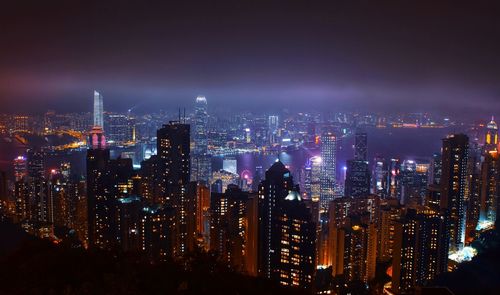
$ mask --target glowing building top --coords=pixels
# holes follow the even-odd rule
[[[90,132],[89,139],[89,148],[94,149],[105,149],[106,147],[106,141],[102,127],[98,126],[94,126]]]
[[[487,129],[499,130],[498,129],[497,123],[494,120],[494,119],[493,115],[491,120],[487,125]]]
[[[498,126],[496,122],[494,121],[494,117],[492,117],[491,121],[487,124],[486,128],[485,145],[484,147],[486,152],[497,151],[498,147]]]

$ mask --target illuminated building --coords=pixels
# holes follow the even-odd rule
[[[22,156],[17,156],[19,157],[15,158],[13,162],[14,174],[15,181],[22,181],[26,178],[28,173],[27,170],[27,162],[26,158]]]
[[[368,166],[368,161],[362,160],[348,160],[347,163],[346,179],[345,184],[345,196],[360,197],[369,195],[370,191],[370,174]]]
[[[272,115],[268,117],[268,126],[269,142],[272,146],[272,144],[277,144],[278,142],[278,135],[279,121],[279,117],[276,115]]]
[[[141,235],[140,242],[141,249],[149,260],[153,262],[161,262],[170,259],[174,254],[174,250],[176,227],[176,217],[175,210],[171,207],[166,207],[159,205],[151,205],[143,208],[143,213],[141,223]]]
[[[464,246],[465,238],[466,215],[465,208],[465,201],[467,174],[467,168],[469,144],[469,140],[467,136],[463,134],[455,134],[443,139],[442,160],[442,174],[441,183],[442,187],[441,196],[441,208],[447,209],[450,215],[449,219],[450,223],[450,250],[454,251],[460,249]]]
[[[272,278],[276,279],[282,285],[300,287],[306,289],[311,289],[314,278],[316,261],[316,223],[311,215],[311,211],[305,205],[297,191],[292,190],[280,204],[280,211],[278,220],[279,232],[279,244],[278,251],[279,259],[278,264],[274,269]]]
[[[337,198],[331,202],[329,207],[328,242],[327,240],[326,266],[332,266],[332,275],[335,276],[343,274],[345,265],[344,257],[344,246],[346,229],[349,229],[351,221],[351,217],[356,216],[363,216],[362,222],[367,226],[375,228],[378,221],[377,217],[379,210],[379,197],[372,195],[364,197],[359,197],[355,198],[351,197],[345,197]],[[375,240],[375,248],[377,243]],[[371,236],[373,237],[373,232]]]
[[[190,184],[190,125],[176,121],[172,121],[167,124],[157,131],[157,142],[159,178],[158,178],[161,191],[159,201],[163,205],[171,206],[175,209],[176,219],[176,240],[174,244],[174,256],[181,256],[194,247],[195,239],[195,219],[196,183]]]
[[[400,161],[399,159],[394,159],[394,158],[389,161],[388,174],[388,196],[400,200],[400,194],[399,196],[400,191],[399,186],[400,188],[400,170],[401,166]]]
[[[210,155],[205,154],[203,155],[192,155],[191,160],[191,181],[196,181],[201,182],[207,184],[209,181],[209,176],[212,175],[211,164],[211,160],[212,160]]]
[[[227,188],[230,184],[236,185],[239,186],[240,178],[238,174],[234,174],[225,170],[218,170],[220,171],[215,171],[212,173],[211,184],[213,184],[218,181],[220,181],[221,185],[220,190],[218,189],[214,192],[218,192],[223,193]]]
[[[491,121],[487,124],[486,129],[485,141],[484,146],[484,152],[487,153],[491,151],[497,151],[498,149],[498,127],[493,117],[492,117]]]
[[[249,201],[249,193],[244,192],[235,185],[230,185],[224,193],[212,193],[210,203],[210,249],[217,252],[221,261],[233,269],[242,272],[246,270],[246,255],[248,221],[247,216],[247,205]]]
[[[379,231],[378,240],[379,238],[378,247],[379,245],[378,254],[378,260],[383,261],[390,261],[393,257],[394,246],[396,238],[396,233],[395,231],[396,227],[396,223],[401,216],[402,208],[399,203],[396,199],[390,199],[380,208]]]
[[[375,277],[375,272],[377,253],[377,232],[375,224],[363,222],[358,216],[354,217],[350,217],[346,225],[339,230],[339,234],[344,236],[340,239],[343,243],[340,242],[337,248],[340,252],[337,257],[341,257],[343,252],[343,273],[347,282],[360,281],[367,283]]]
[[[30,149],[32,150],[28,150],[27,161],[27,168],[28,176],[27,187],[29,196],[28,199],[28,205],[29,219],[40,222],[45,223],[49,222],[49,205],[48,184],[45,176],[44,153],[39,150]]]
[[[135,126],[133,124],[132,120],[130,120],[129,116],[121,114],[107,114],[106,134],[108,135],[108,140],[114,142],[114,144],[121,144],[133,141],[134,130]]]
[[[132,160],[119,158],[117,159],[110,159],[110,151],[106,147],[106,143],[102,129],[98,127],[94,127],[90,134],[91,147],[87,151],[87,200],[88,222],[88,237],[90,246],[109,249],[119,246],[119,241],[117,238],[119,231],[119,225],[117,221],[117,205],[118,199],[128,197],[134,192],[133,171]]]
[[[94,95],[93,116],[93,126],[104,128],[104,123],[103,98],[102,96],[98,91],[94,90]]]
[[[322,158],[318,156],[315,156],[310,158],[306,165],[305,172],[306,170],[305,189],[309,196],[309,198],[317,202],[320,200],[321,192],[321,174]]]
[[[29,117],[25,115],[17,115],[12,119],[14,119],[13,126],[13,132],[29,132]]]
[[[142,244],[141,238],[143,210],[143,204],[141,198],[131,194],[130,196],[119,198],[116,203],[116,207],[117,231],[116,239],[117,239],[120,246],[123,251],[140,251]]]
[[[481,175],[480,206],[480,211],[479,220],[483,221],[487,221],[491,223],[495,223],[497,218],[498,203],[498,199],[500,192],[500,157],[498,152],[490,152],[485,155],[485,159],[482,164]]]
[[[237,169],[237,160],[234,158],[226,158],[224,159],[223,160],[223,170],[224,170],[233,174],[238,174]]]
[[[373,192],[378,195],[385,198],[388,194],[388,176],[387,165],[384,158],[376,157],[374,161],[372,176],[373,182]]]
[[[448,235],[446,215],[430,210],[425,209],[420,212],[414,209],[408,209],[406,213],[396,224],[396,240],[394,246],[392,269],[392,291],[398,294],[411,292],[417,286],[422,286],[430,282],[439,275],[447,271],[448,263]]]
[[[322,212],[327,212],[328,210],[329,203],[333,200],[336,181],[336,137],[333,133],[329,132],[324,132],[321,137],[321,162],[320,185],[320,207]]]
[[[367,135],[366,133],[356,132],[355,137],[355,150],[354,159],[356,160],[363,161],[367,161]]]
[[[197,184],[197,188],[196,215],[196,232],[200,240],[201,237],[201,247],[208,250],[209,243],[210,239],[209,234],[210,236],[210,190],[206,185],[202,184]]]
[[[429,183],[431,184],[435,184],[439,185],[441,181],[442,173],[442,155],[439,153],[435,153],[432,158],[430,167],[429,176]]]
[[[279,228],[280,206],[290,191],[293,190],[293,179],[289,170],[279,161],[271,166],[265,173],[265,179],[259,184],[258,215],[258,273],[260,276],[278,281],[279,279],[279,269],[277,269],[280,263],[280,253],[279,251],[281,243],[280,239],[281,233]]]
[[[194,148],[191,161],[191,181],[201,181],[206,184],[208,183],[211,175],[211,158],[208,154],[208,124],[207,101],[204,96],[198,96],[196,99],[194,125]]]

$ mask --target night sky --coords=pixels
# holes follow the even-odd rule
[[[203,1],[186,4],[153,4],[149,1],[83,1],[21,1],[0,4],[0,98],[2,111],[44,112],[48,107],[61,111],[91,111],[92,89],[98,89],[104,94],[106,110],[124,111],[135,105],[138,112],[192,105],[197,94],[206,95],[211,106],[228,105],[235,108],[264,109],[298,108],[317,106],[318,110],[402,111],[425,111],[472,116],[500,114],[500,5],[492,1],[471,1],[467,4],[460,4],[456,1],[332,1],[328,4],[311,1]]]

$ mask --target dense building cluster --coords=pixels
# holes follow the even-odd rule
[[[468,247],[481,231],[491,228],[496,220],[500,182],[500,160],[498,152],[498,128],[494,120],[485,126],[484,141],[480,144],[463,134],[453,134],[443,139],[442,150],[426,160],[400,159],[377,156],[371,161],[368,156],[369,134],[362,127],[387,125],[387,120],[360,117],[356,129],[347,133],[341,124],[315,124],[316,120],[281,120],[275,115],[245,123],[239,132],[230,133],[233,123],[219,121],[217,132],[209,115],[206,97],[197,96],[194,117],[189,119],[183,114],[158,128],[153,136],[131,115],[104,113],[102,95],[95,91],[93,124],[81,123],[79,117],[61,118],[52,113],[45,115],[44,132],[50,132],[57,120],[69,120],[68,131],[83,132],[85,128],[85,174],[79,176],[65,160],[58,168],[47,171],[44,158],[50,152],[32,147],[27,153],[14,159],[12,184],[5,173],[1,173],[0,190],[3,213],[10,216],[31,233],[58,241],[60,228],[79,239],[81,247],[141,253],[153,263],[182,258],[196,249],[212,251],[231,269],[252,276],[264,277],[284,285],[303,288],[319,294],[339,293],[345,287],[358,282],[367,286],[375,279],[378,268],[385,264],[392,281],[384,286],[386,292],[397,294],[412,293],[417,287],[429,285],[439,275],[452,270],[473,251]],[[289,168],[279,158],[269,167],[255,166],[255,171],[239,171],[236,153],[252,151],[264,154],[285,148],[290,141],[316,149],[317,153],[309,158],[299,167]],[[344,169],[338,169],[337,156],[339,142],[350,135],[354,136],[353,152]],[[15,131],[30,132],[27,118],[16,117],[12,125]],[[140,157],[126,148],[148,137]],[[419,117],[414,126],[435,126],[429,119]],[[220,169],[212,169],[215,157],[223,158]],[[290,130],[303,129],[300,140]],[[336,123],[347,120],[347,116],[339,114]],[[405,124],[396,120],[392,127],[401,127]],[[317,280],[326,275],[336,280]]]

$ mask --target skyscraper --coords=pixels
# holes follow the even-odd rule
[[[492,117],[491,121],[487,124],[486,129],[485,141],[484,148],[485,153],[489,152],[490,151],[497,151],[498,147],[498,127],[495,121],[494,122],[494,117]]]
[[[272,115],[268,117],[268,132],[269,142],[270,144],[274,144],[278,142],[278,136],[279,118],[277,115]]]
[[[367,133],[356,132],[355,137],[355,152],[354,159],[356,160],[367,161]]]
[[[101,94],[98,91],[94,90],[94,97],[93,118],[93,124],[94,126],[98,126],[102,128],[104,128],[103,106],[103,98]]]
[[[358,133],[358,131],[355,135],[355,146],[354,159],[348,160],[347,163],[346,179],[345,184],[345,195],[354,197],[365,196],[370,193],[370,172],[368,163],[367,158],[367,133]]]
[[[465,238],[465,228],[466,224],[465,211],[465,201],[467,174],[467,168],[469,145],[469,138],[463,134],[455,134],[443,139],[442,158],[442,173],[441,184],[442,188],[441,195],[441,208],[446,209],[450,215],[450,250],[459,250],[464,246]]]
[[[194,148],[191,161],[191,181],[200,181],[206,184],[208,183],[211,173],[211,158],[208,152],[208,124],[207,101],[204,96],[198,96],[196,99],[195,111],[194,138]]]
[[[310,210],[301,198],[299,192],[294,188],[293,179],[289,170],[278,160],[266,173],[265,180],[261,182],[259,188],[258,211],[258,271],[259,275],[276,281],[283,285],[292,286],[297,286],[305,288],[311,287],[313,280],[314,268],[316,261],[316,223]]]
[[[321,155],[322,163],[321,161],[320,191],[321,189],[320,198],[320,203],[321,211],[327,212],[329,203],[333,200],[336,181],[336,136],[331,132],[324,132],[321,137]]]
[[[158,169],[159,173],[158,180],[160,184],[160,191],[159,202],[164,205],[174,207],[176,216],[176,240],[174,243],[174,255],[182,255],[192,247],[194,242],[195,221],[195,211],[191,210],[196,198],[196,188],[190,190],[190,125],[176,121],[172,121],[160,128],[157,132]],[[190,230],[192,225],[193,231]]]
[[[278,225],[280,209],[280,205],[288,194],[293,188],[293,179],[289,170],[279,161],[272,165],[270,169],[265,174],[265,179],[259,186],[258,212],[259,225],[258,234],[259,232],[258,255],[258,271],[259,275],[268,278],[275,278],[280,276],[275,267],[279,265],[280,257],[279,249],[280,243],[280,234]]]
[[[411,292],[414,287],[425,285],[441,274],[447,271],[448,263],[448,242],[446,214],[436,213],[435,211],[424,209],[419,212],[414,209],[408,209],[405,215],[396,223],[395,230],[395,240],[394,245],[392,285],[393,291],[397,293],[404,293]]]

